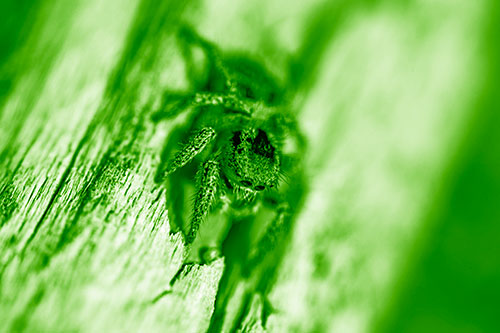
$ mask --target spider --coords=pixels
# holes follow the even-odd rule
[[[201,224],[216,212],[230,217],[229,225],[221,221],[220,214],[203,224],[211,224],[211,229],[219,229],[216,244],[200,247],[198,255],[201,262],[208,263],[220,256],[220,247],[235,220],[252,219],[262,211],[271,211],[272,217],[259,224],[258,241],[244,258],[256,263],[268,252],[275,248],[283,232],[287,229],[300,201],[302,182],[293,178],[300,168],[300,162],[305,143],[294,116],[287,105],[285,92],[269,72],[255,60],[240,54],[224,54],[213,44],[203,38],[187,25],[183,25],[178,31],[177,36],[185,63],[189,85],[189,91],[177,92],[167,91],[164,96],[161,110],[153,115],[153,120],[171,119],[182,113],[187,114],[183,122],[172,130],[167,139],[156,175],[156,181],[167,185],[167,199],[172,230],[182,232],[186,246],[191,246],[197,237]],[[192,191],[194,203],[185,200]]]

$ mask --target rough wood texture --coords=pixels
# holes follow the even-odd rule
[[[8,87],[2,90],[0,122],[0,330],[199,332],[208,329],[224,264],[223,258],[205,266],[194,266],[171,288],[169,283],[182,264],[183,245],[180,235],[170,235],[163,187],[154,183],[154,174],[166,134],[173,125],[167,122],[154,125],[150,118],[166,88],[185,86],[184,66],[172,33],[181,20],[186,20],[223,49],[243,50],[266,60],[265,66],[284,79],[284,64],[294,58],[302,75],[297,101],[301,123],[310,143],[306,160],[310,191],[269,298],[276,311],[266,320],[269,331],[366,331],[390,301],[387,297],[413,247],[415,236],[428,228],[423,222],[459,146],[466,123],[471,116],[470,102],[478,88],[477,51],[470,43],[481,33],[472,23],[481,15],[482,1],[455,6],[445,1],[434,1],[432,15],[424,2],[402,6],[371,2],[293,3],[286,1],[220,1],[188,4],[183,1],[94,1],[40,3],[20,14],[10,28],[19,32],[0,70]],[[262,331],[262,298],[254,297],[241,321],[243,331]]]

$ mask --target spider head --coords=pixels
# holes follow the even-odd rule
[[[254,195],[259,191],[275,186],[277,183],[280,169],[278,152],[269,139],[265,131],[253,128],[247,128],[245,129],[233,132],[228,146],[229,148],[224,157],[226,162],[227,170],[226,175],[234,188],[244,193],[248,193],[243,197]]]

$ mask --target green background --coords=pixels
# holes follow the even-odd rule
[[[224,268],[223,260],[193,269],[169,291],[169,282],[181,265],[182,239],[170,234],[162,187],[154,183],[154,173],[166,135],[174,125],[170,122],[155,124],[149,119],[165,90],[186,87],[185,68],[173,35],[181,22],[188,22],[223,50],[240,50],[257,58],[287,86],[298,90],[293,105],[310,146],[304,159],[310,187],[305,205],[296,222],[290,243],[268,298],[276,310],[267,320],[268,331],[325,332],[494,332],[499,330],[500,300],[499,220],[500,155],[499,112],[500,7],[497,1],[272,1],[21,1],[6,0],[0,3],[0,331],[204,331],[208,327],[218,284]],[[257,297],[243,319],[245,330],[262,330],[261,306]]]

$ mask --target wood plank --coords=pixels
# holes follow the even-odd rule
[[[184,247],[180,234],[170,234],[164,188],[153,181],[166,135],[175,125],[170,122],[154,124],[150,118],[166,89],[186,87],[183,60],[175,44],[174,31],[184,19],[193,24],[198,31],[225,50],[241,50],[257,58],[295,92],[293,104],[310,145],[304,160],[310,185],[306,203],[296,222],[287,251],[271,277],[260,271],[248,279],[239,279],[227,305],[228,314],[233,306],[243,331],[367,331],[384,305],[417,235],[430,227],[422,222],[463,134],[473,111],[470,105],[478,88],[476,72],[468,70],[479,65],[479,56],[470,44],[481,32],[469,26],[480,17],[482,2],[455,7],[442,0],[433,4],[449,16],[430,15],[426,4],[412,3],[408,7],[379,3],[309,2],[267,1],[161,2],[149,0],[93,1],[40,3],[38,9],[25,15],[33,19],[23,44],[13,48],[0,73],[9,73],[9,85],[0,114],[0,331],[156,331],[199,332],[208,330],[225,265],[223,257],[209,265],[194,265],[170,287],[183,262]],[[268,295],[251,294],[259,283],[265,283]],[[264,319],[267,305],[265,295],[276,310]],[[219,327],[235,328],[227,321]]]

